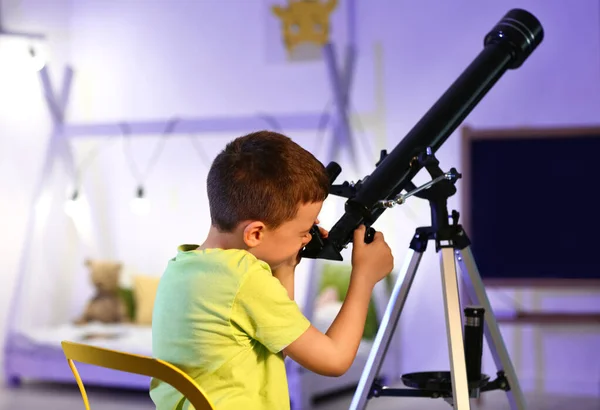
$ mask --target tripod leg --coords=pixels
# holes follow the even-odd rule
[[[389,346],[411,286],[423,253],[411,249],[412,255],[405,260],[405,264],[399,275],[380,325],[356,391],[350,406],[350,410],[361,410],[365,409],[375,380],[381,368],[382,363]],[[399,280],[404,275],[403,281]]]
[[[477,303],[484,308],[486,312],[485,323],[485,335],[498,371],[504,371],[506,377],[508,381],[510,388],[507,392],[508,399],[512,410],[526,410],[524,397],[517,378],[516,373],[503,340],[499,327],[492,310],[485,288],[469,246],[462,250],[457,252],[457,259],[463,275],[465,288],[470,295],[471,300],[477,300]]]
[[[441,268],[445,311],[446,323],[452,380],[453,400],[455,407],[459,410],[470,410],[470,398],[466,367],[464,347],[462,318],[458,288],[458,277],[455,262],[453,247],[446,247],[441,249]]]

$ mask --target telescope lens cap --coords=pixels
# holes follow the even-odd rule
[[[520,67],[523,63],[542,41],[544,36],[543,26],[535,16],[523,9],[511,9],[484,38],[484,45],[497,44],[505,46],[509,49],[513,58],[510,66],[511,70]]]

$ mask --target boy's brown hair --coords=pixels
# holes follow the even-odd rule
[[[329,193],[330,183],[325,167],[309,152],[285,135],[269,131],[259,131],[238,138],[227,144],[224,150],[220,152],[213,162],[207,177],[207,188],[212,225],[224,232],[231,232],[244,220],[261,220],[270,228],[275,229],[283,223],[294,218],[301,204],[324,201]]]

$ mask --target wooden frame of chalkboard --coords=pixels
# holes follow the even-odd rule
[[[471,185],[470,181],[471,169],[471,148],[473,141],[484,139],[541,138],[592,137],[600,136],[600,127],[563,127],[541,128],[534,127],[514,128],[499,128],[475,129],[467,125],[461,128],[461,167],[459,171],[463,176],[459,187],[462,202],[461,223],[468,235],[470,231],[470,217]],[[559,287],[576,288],[587,287],[600,288],[600,279],[571,279],[513,278],[486,278],[482,274],[484,285],[498,287],[547,287],[552,288]]]

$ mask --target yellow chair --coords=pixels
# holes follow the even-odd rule
[[[196,410],[214,410],[214,407],[198,384],[186,374],[176,367],[162,360],[107,349],[63,340],[62,345],[63,350],[81,393],[86,409],[90,410],[89,403],[85,388],[74,363],[75,361],[130,373],[148,376],[161,380],[177,389],[192,404]],[[184,400],[182,400],[176,408],[182,408]]]

